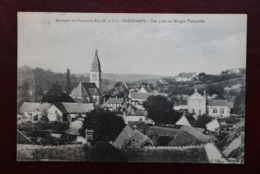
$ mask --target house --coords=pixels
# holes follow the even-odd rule
[[[62,102],[60,103],[56,103],[51,106],[48,110],[48,117],[49,121],[67,121],[69,122],[78,120],[81,117],[85,117],[87,113],[93,110],[94,108],[94,104],[92,103],[76,103]]]
[[[207,111],[209,116],[216,117],[229,117],[233,108],[233,102],[229,102],[228,100],[212,99],[210,100],[208,100]]]
[[[119,98],[115,97],[116,98],[110,98],[103,104],[103,108],[107,108],[113,111],[116,111],[123,106],[124,102],[124,99],[123,98]]]
[[[187,101],[188,107],[189,114],[190,113],[196,113],[198,115],[202,115],[206,113],[206,93],[204,90],[204,95],[199,94],[196,88],[195,87],[194,92],[191,96],[188,97],[188,103]]]
[[[130,122],[145,122],[146,120],[147,115],[147,111],[138,109],[134,110],[124,112],[123,117],[124,120],[127,125]]]
[[[198,78],[195,72],[193,73],[180,73],[177,77],[176,75],[175,80],[178,82],[182,82],[180,81],[185,82],[193,80],[198,80]]]
[[[114,146],[117,148],[130,147],[140,148],[146,145],[152,145],[152,142],[148,136],[133,128],[129,125],[126,125],[125,127],[112,144]]]
[[[221,126],[218,120],[217,119],[213,119],[213,120],[206,124],[206,128],[208,131],[215,132],[219,129],[220,129],[220,125]]]
[[[51,105],[50,103],[40,103],[28,102],[24,102],[21,106],[19,110],[19,112],[21,116],[21,120],[25,121],[29,121],[36,122],[40,120],[41,120],[42,116],[47,115],[47,112]]]

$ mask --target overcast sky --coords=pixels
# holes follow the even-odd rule
[[[33,68],[38,67],[51,70],[55,72],[65,72],[68,67],[72,73],[89,73],[94,56],[96,47],[98,48],[102,72],[107,73],[130,74],[146,74],[169,75],[174,76],[182,72],[205,72],[211,74],[218,74],[223,70],[242,67],[245,68],[246,60],[246,15],[196,15],[192,14],[188,15],[158,14],[104,14],[64,13],[18,13],[18,67],[28,65]],[[123,19],[145,19],[147,22],[123,22]],[[106,20],[106,22],[88,22],[86,21],[91,19]],[[158,23],[161,20],[170,20],[173,22],[162,23]],[[197,20],[197,23],[189,23],[188,20]],[[107,22],[113,19],[119,23]],[[152,23],[151,19],[157,20],[157,23]],[[180,23],[175,20],[181,20],[186,22]],[[76,22],[71,22],[73,18]],[[67,22],[63,20],[71,20]]]

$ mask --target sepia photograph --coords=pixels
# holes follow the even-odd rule
[[[17,65],[17,161],[112,162],[180,163],[244,164],[245,138],[245,114],[247,18],[247,14],[175,14],[97,13],[17,12],[17,44],[18,50]]]

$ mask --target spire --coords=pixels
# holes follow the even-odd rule
[[[101,72],[101,67],[98,55],[98,51],[96,48],[95,52],[95,56],[93,60],[91,71],[94,72]]]

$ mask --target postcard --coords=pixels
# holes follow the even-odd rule
[[[18,12],[18,33],[17,116],[17,161],[65,161],[106,162],[142,162],[244,164],[245,112],[246,68],[247,15],[243,14],[139,14],[117,13],[67,13],[45,12]]]

